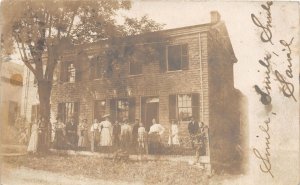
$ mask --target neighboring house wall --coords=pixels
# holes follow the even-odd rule
[[[13,133],[9,133],[8,131],[12,129],[15,125],[16,124],[16,120],[20,114],[21,101],[22,89],[22,82],[23,78],[22,74],[23,66],[12,62],[7,62],[2,64],[1,71],[1,97],[0,108],[1,116],[0,114],[1,120],[1,138],[2,142],[6,142],[10,139],[9,135],[13,135]]]

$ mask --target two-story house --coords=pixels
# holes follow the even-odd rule
[[[151,120],[154,118],[166,128],[169,128],[171,118],[180,121],[179,134],[181,138],[189,137],[187,127],[189,119],[192,116],[209,127],[209,146],[207,150],[208,161],[213,167],[232,166],[240,163],[238,146],[244,145],[241,138],[245,132],[240,130],[248,127],[244,125],[244,113],[240,107],[243,95],[234,87],[233,65],[237,62],[226,27],[218,12],[214,11],[211,15],[211,23],[165,30],[146,34],[155,40],[143,39],[147,35],[139,35],[124,39],[136,43],[136,45],[159,44],[159,58],[149,62],[144,62],[129,60],[113,67],[102,61],[101,53],[105,46],[105,41],[88,45],[75,46],[72,50],[66,52],[57,66],[55,80],[53,84],[51,99],[51,108],[52,116],[59,116],[67,123],[72,116],[78,121],[86,118],[91,125],[94,118],[101,119],[104,114],[110,114],[112,121],[121,120],[127,117],[131,123],[136,119],[140,119],[145,125],[147,130],[151,125]],[[164,132],[163,141],[167,143],[168,137],[168,132]],[[160,36],[155,38],[156,34]]]

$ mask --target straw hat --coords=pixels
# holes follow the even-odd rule
[[[110,114],[106,114],[101,118],[105,118],[110,116]]]

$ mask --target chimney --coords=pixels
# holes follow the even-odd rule
[[[211,22],[212,24],[217,23],[221,20],[221,17],[218,11],[212,11],[210,12],[211,16]]]

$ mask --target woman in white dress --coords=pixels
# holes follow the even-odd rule
[[[171,146],[177,145],[178,147],[180,144],[178,134],[179,133],[178,126],[175,120],[172,120],[171,122],[171,126],[169,132],[169,137],[168,144]]]
[[[39,127],[37,123],[38,122],[34,122],[31,129],[31,134],[27,150],[27,152],[31,153],[35,153],[37,152],[38,140],[38,135]]]
[[[98,135],[99,136],[98,132],[99,134],[99,124],[97,119],[94,119],[94,123],[93,121],[92,125],[90,129],[91,133],[91,151],[94,152],[95,150],[95,145],[97,146],[99,139]]]
[[[105,121],[103,121],[99,124],[100,138],[100,146],[112,146],[112,126],[111,122],[110,122],[108,117],[110,116],[108,115],[106,115],[102,117],[106,118],[105,119]]]

